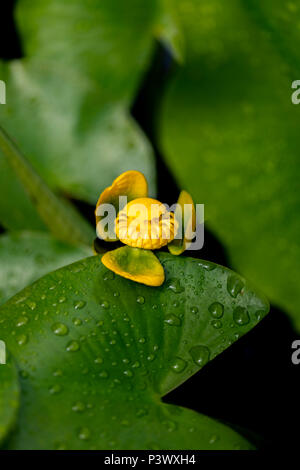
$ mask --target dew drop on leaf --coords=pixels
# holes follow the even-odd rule
[[[60,393],[62,389],[61,385],[57,384],[55,384],[49,388],[49,393],[52,395]]]
[[[20,335],[16,338],[17,342],[20,346],[25,345],[27,343],[28,339],[27,335],[23,334],[21,335]]]
[[[99,375],[100,378],[104,378],[104,379],[108,378],[109,375],[107,371],[104,370],[100,372]]]
[[[106,281],[113,280],[115,278],[115,274],[111,271],[107,271],[103,276],[103,280]]]
[[[215,266],[214,264],[207,261],[201,261],[203,262],[198,262],[198,266],[203,268],[204,269],[208,271],[211,271],[216,268],[216,264]]]
[[[244,282],[238,277],[237,276],[232,274],[233,275],[229,275],[227,281],[227,290],[231,297],[236,298],[237,296],[242,290],[244,286]]]
[[[86,440],[90,439],[91,435],[91,434],[90,430],[86,427],[83,427],[79,430],[78,434],[78,438],[81,440]]]
[[[167,283],[167,288],[171,290],[172,292],[177,293],[181,293],[185,290],[184,289],[181,285],[178,279],[174,278],[171,278]]]
[[[100,357],[98,357],[93,361],[97,364],[102,364],[103,363],[103,359]]]
[[[26,303],[28,307],[32,310],[34,310],[36,307],[36,303],[32,301],[27,301]]]
[[[211,324],[214,328],[218,329],[222,327],[222,322],[219,320],[213,320],[212,319]]]
[[[189,352],[195,364],[201,367],[203,367],[209,360],[210,354],[210,350],[205,346],[199,345],[192,348],[191,348]]]
[[[79,350],[80,348],[80,346],[78,342],[76,341],[72,341],[70,342],[69,342],[66,348],[67,351],[70,352],[75,352]]]
[[[68,327],[62,323],[56,323],[52,325],[52,331],[53,331],[55,335],[60,336],[64,336],[68,334]]]
[[[176,357],[171,364],[171,368],[174,372],[179,373],[183,372],[185,369],[187,364],[186,361],[181,358],[177,357]]]
[[[169,325],[172,326],[180,326],[181,324],[181,319],[177,317],[177,316],[173,314],[169,314],[169,315],[165,317],[164,322]]]
[[[77,402],[72,405],[72,410],[76,412],[83,412],[85,409],[86,408],[84,403],[80,401]]]
[[[26,316],[22,316],[24,317],[21,317],[17,320],[16,327],[20,327],[23,326],[28,323],[28,318]]]
[[[236,324],[240,325],[244,325],[249,323],[250,319],[248,312],[244,307],[239,306],[237,307],[236,307],[233,313],[233,319]]]
[[[123,372],[125,376],[130,378],[133,377],[134,374],[133,373],[131,370],[126,370]]]
[[[74,308],[77,309],[82,309],[86,304],[86,302],[82,300],[77,300],[79,301],[75,301],[74,304]]]
[[[208,309],[211,315],[215,318],[221,318],[223,315],[224,311],[224,307],[221,303],[217,302],[215,302],[211,304]]]

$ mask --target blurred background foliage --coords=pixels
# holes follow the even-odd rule
[[[0,106],[0,121],[16,141],[33,166],[59,196],[70,199],[84,215],[93,220],[93,207],[99,194],[123,170],[140,169],[151,183],[151,195],[158,195],[164,202],[173,202],[179,186],[191,192],[197,203],[205,203],[207,228],[204,250],[196,255],[229,265],[251,280],[280,308],[292,318],[298,332],[300,328],[299,108],[291,104],[291,82],[300,76],[298,41],[300,0],[281,2],[279,0],[73,0],[65,3],[57,0],[17,0],[13,36],[4,36],[0,78],[7,83],[7,105]],[[1,270],[4,265],[0,288],[5,298],[43,273],[81,257],[82,247],[66,247],[66,256],[45,231],[45,224],[38,216],[29,197],[2,155],[0,155],[0,223],[8,232],[1,237]],[[262,329],[249,335],[248,346],[243,350],[239,365],[256,354],[252,374],[261,377],[274,361],[289,385],[290,339],[295,334],[278,310],[273,310],[273,320],[266,319]],[[19,265],[19,250],[30,275],[25,279],[19,268],[8,270],[5,258],[10,253],[11,266]],[[270,349],[277,354],[265,354],[265,337],[273,333]],[[269,410],[266,434],[273,432],[273,408]],[[42,253],[49,253],[43,261],[43,270],[32,268]],[[249,345],[255,333],[260,345],[255,354]],[[6,292],[6,280],[11,272],[15,288]],[[277,410],[279,422],[284,422],[286,410]],[[275,377],[269,376],[269,392],[273,393]],[[219,414],[216,404],[207,412],[213,415]],[[206,373],[209,376],[209,367],[218,368],[222,377],[222,365],[208,366]],[[213,393],[209,388],[205,396],[208,402]],[[251,419],[251,408],[242,425]],[[247,385],[255,393],[255,384]]]

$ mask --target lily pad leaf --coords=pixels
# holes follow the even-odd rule
[[[84,246],[75,247],[61,242],[52,237],[52,236],[42,232],[13,232],[15,233],[5,234],[0,236],[0,256],[1,260],[0,269],[0,304],[4,303],[7,299],[15,294],[22,289],[50,271],[57,269],[63,266],[74,262],[91,254],[92,250]]]
[[[163,404],[159,398],[184,381],[255,325],[268,312],[268,304],[245,280],[226,268],[194,259],[174,257],[166,253],[161,253],[157,256],[164,267],[167,281],[160,287],[148,287],[117,276],[103,265],[99,256],[88,258],[49,274],[15,296],[0,308],[0,334],[11,350],[21,371],[22,402],[18,427],[6,447],[17,449],[92,449],[218,449],[251,448],[250,444],[230,428],[197,413],[175,406]],[[18,322],[26,317],[27,321]]]
[[[121,172],[131,169],[142,171],[149,181],[151,192],[155,193],[155,166],[151,147],[142,132],[130,116],[129,109],[140,80],[151,56],[153,37],[152,27],[156,17],[155,0],[143,4],[138,0],[130,0],[126,4],[118,0],[117,5],[109,0],[85,2],[77,0],[68,5],[59,1],[20,0],[17,5],[17,23],[25,55],[24,59],[0,64],[1,79],[6,82],[7,105],[0,107],[0,122],[13,137],[37,171],[51,188],[63,194],[95,204],[100,191],[104,190]],[[0,154],[0,221],[5,227],[23,229],[42,228],[34,216],[28,200]],[[27,215],[18,220],[16,206],[22,216],[23,208]]]
[[[288,312],[300,329],[300,270],[299,217],[300,193],[298,189],[300,175],[299,154],[299,133],[300,119],[299,108],[291,103],[291,83],[295,78],[270,37],[250,13],[244,2],[212,0],[208,9],[204,3],[191,0],[187,9],[180,3],[181,19],[184,29],[187,50],[185,66],[181,67],[170,85],[163,108],[161,141],[168,163],[180,185],[189,191],[194,199],[205,203],[208,227],[214,232],[226,247],[233,267],[257,284],[273,303]]]
[[[16,367],[11,356],[6,349],[5,343],[0,338],[0,444],[1,444],[13,427],[15,423],[19,406],[19,388],[18,375]]]

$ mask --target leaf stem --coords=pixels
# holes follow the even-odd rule
[[[63,241],[73,244],[82,244],[92,246],[92,242],[95,237],[95,233],[92,227],[81,215],[71,203],[56,196],[41,177],[36,172],[24,155],[20,151],[14,142],[0,126],[0,148],[5,156],[8,163],[20,181],[42,220],[55,237]]]

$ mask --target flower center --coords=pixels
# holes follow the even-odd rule
[[[174,218],[174,214],[166,209],[164,205],[157,200],[149,198],[139,198],[128,203],[119,213],[115,222],[115,227],[116,233],[121,242],[129,246],[147,249],[158,249],[171,242],[174,238],[178,225]]]

